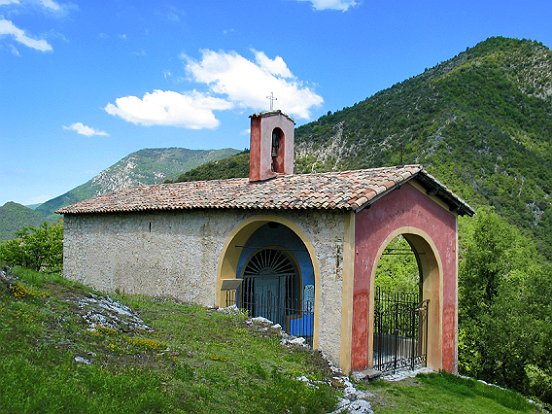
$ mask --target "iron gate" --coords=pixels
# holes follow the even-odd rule
[[[311,300],[306,293],[309,286],[304,287],[302,297],[290,295],[294,291],[290,286],[293,280],[290,275],[264,276],[244,278],[240,288],[238,306],[246,310],[251,317],[261,316],[266,318],[274,323],[278,323],[288,334],[300,337],[304,337],[308,345],[313,346],[314,320],[314,295]]]
[[[414,293],[386,292],[377,287],[375,292],[374,309],[374,368],[383,373],[404,369],[413,369],[419,366],[425,366],[427,361],[428,300],[420,301],[420,295]]]
[[[241,308],[247,310],[251,317],[262,316],[280,325],[288,334],[305,338],[307,344],[313,346],[314,318],[314,285],[301,286],[298,272],[290,258],[285,252],[275,249],[268,248],[259,251],[251,257],[245,268],[243,275],[243,282],[237,292],[237,305]]]

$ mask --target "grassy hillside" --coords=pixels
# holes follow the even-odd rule
[[[8,202],[1,206],[0,207],[0,241],[7,240],[15,237],[15,233],[23,227],[30,226],[37,227],[45,221],[49,222],[53,222],[61,218],[56,215],[52,216],[39,211],[34,210],[30,208],[14,202]]]
[[[191,150],[183,148],[155,148],[153,149],[144,149],[130,154],[105,170],[87,182],[63,194],[40,205],[36,210],[45,213],[50,214],[62,207],[87,198],[124,188],[139,185],[160,183],[168,179],[173,179],[184,172],[197,167],[202,164],[227,157],[239,152],[233,149],[211,150]]]
[[[374,383],[367,389],[376,396],[372,400],[372,408],[376,414],[398,413],[419,414],[449,414],[464,413],[477,414],[500,413],[545,412],[541,408],[530,404],[527,400],[516,393],[465,378],[441,374],[422,375],[396,383],[380,381]]]
[[[328,378],[332,373],[318,354],[307,352],[304,348],[286,349],[280,345],[280,337],[267,332],[255,334],[255,325],[246,325],[244,315],[228,315],[196,306],[184,305],[168,299],[151,299],[143,297],[124,297],[125,304],[133,306],[133,310],[111,301],[84,286],[76,285],[54,275],[49,276],[19,269],[19,280],[0,284],[0,411],[7,413],[215,413],[235,413],[306,412],[300,407],[310,407],[308,412],[323,413],[331,411],[337,401],[338,391],[328,385],[321,384],[315,389],[294,378],[304,375],[314,380]]]
[[[169,299],[134,296],[120,296],[114,301],[84,286],[70,282],[55,274],[47,275],[16,268],[16,277],[0,278],[0,411],[8,413],[241,413],[326,413],[333,410],[343,389],[319,354],[301,347],[283,346],[276,332],[247,320],[244,314],[230,314],[179,303]],[[412,413],[535,413],[540,411],[518,394],[447,375],[433,374],[399,383],[377,383],[357,387],[364,388],[375,412]],[[308,377],[308,383],[297,378]]]

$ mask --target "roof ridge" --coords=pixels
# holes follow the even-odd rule
[[[389,166],[380,167],[376,167],[359,169],[345,170],[323,171],[319,172],[299,173],[294,174],[280,175],[275,178],[282,177],[300,176],[311,175],[325,175],[340,174],[349,173],[368,172],[388,170],[396,170],[412,168],[416,168],[420,170],[425,170],[422,164],[407,164],[403,165]]]
[[[412,179],[417,177],[425,187],[432,190],[437,189],[441,198],[453,209],[457,210],[460,214],[470,214],[471,208],[425,171],[420,164],[352,170],[278,176],[274,179],[258,182],[250,182],[248,178],[241,178],[157,184],[124,189],[79,202],[58,210],[59,214],[75,214],[167,210],[208,209],[267,209],[278,210],[289,209],[338,210],[359,211]]]

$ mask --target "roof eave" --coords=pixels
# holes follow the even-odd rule
[[[462,216],[467,215],[471,217],[475,214],[475,210],[463,200],[450,191],[447,187],[442,184],[434,177],[422,169],[412,177],[424,187],[428,195],[435,196],[440,199],[448,205],[450,211]]]
[[[450,211],[461,216],[467,215],[471,217],[475,214],[475,210],[465,202],[454,194],[433,177],[422,169],[411,176],[406,178],[399,183],[374,197],[358,207],[353,209],[354,213],[358,213],[366,208],[368,208],[379,200],[392,192],[401,188],[401,186],[414,179],[420,183],[425,188],[428,195],[433,195],[439,198],[448,206]]]

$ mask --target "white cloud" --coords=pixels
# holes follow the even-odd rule
[[[359,4],[357,0],[297,0],[300,1],[307,1],[311,2],[314,9],[317,10],[333,10],[346,11],[350,8],[358,5]]]
[[[43,6],[44,7],[54,11],[58,11],[61,10],[61,6],[53,0],[40,0],[40,1]]]
[[[170,6],[163,10],[159,12],[164,16],[167,21],[174,23],[180,23],[182,19],[186,17],[186,11],[183,9],[179,9],[178,7]]]
[[[231,102],[195,91],[184,93],[169,91],[156,90],[145,94],[142,99],[135,96],[127,96],[116,99],[114,104],[110,103],[104,108],[107,113],[121,118],[129,122],[146,126],[159,125],[182,127],[192,129],[215,128],[220,124],[213,111],[231,109],[233,105]]]
[[[26,35],[25,31],[15,26],[11,21],[4,19],[0,19],[0,35],[6,35],[13,36],[16,41],[30,48],[44,52],[51,51],[53,50],[51,45],[45,40],[41,39],[34,39]]]
[[[192,129],[215,128],[220,124],[214,112],[237,108],[267,111],[269,104],[267,97],[272,91],[277,99],[275,107],[300,118],[310,119],[310,109],[323,104],[323,98],[294,76],[282,57],[269,58],[264,52],[253,50],[254,59],[250,60],[234,52],[219,52],[204,50],[200,59],[196,60],[185,56],[187,73],[190,80],[207,86],[208,92],[191,91],[181,92],[156,90],[144,94],[142,98],[135,96],[125,96],[116,99],[114,103],[108,103],[103,109],[109,114],[135,124],[147,126],[159,125],[180,127]],[[165,80],[172,78],[171,71],[164,71]]]
[[[63,129],[73,131],[81,135],[88,136],[102,136],[106,137],[110,135],[107,132],[100,130],[95,129],[84,124],[80,122],[75,122],[77,123],[74,123],[69,126],[63,126]]]
[[[251,61],[235,52],[217,52],[210,50],[203,50],[201,59],[197,61],[187,57],[186,71],[190,74],[194,81],[208,85],[212,93],[223,95],[237,106],[259,110],[266,110],[268,106],[267,95],[273,91],[277,99],[276,107],[292,115],[306,119],[310,119],[310,108],[323,104],[323,98],[315,93],[312,89],[306,86],[293,75],[282,57],[277,56],[273,59],[268,58],[264,52],[254,51],[255,61]]]
[[[283,78],[292,78],[294,77],[281,56],[277,56],[273,59],[268,58],[264,52],[260,51],[254,51],[255,55],[255,59],[260,68],[266,71],[271,74],[280,76]]]
[[[53,0],[40,0],[32,2],[28,0],[27,1],[23,3],[38,4],[39,4],[43,7],[52,11],[61,11],[62,9],[62,5],[60,5],[57,1]],[[20,5],[22,4],[20,0],[0,0],[0,6],[13,5]]]

